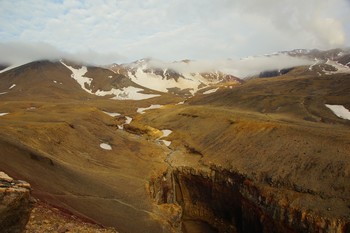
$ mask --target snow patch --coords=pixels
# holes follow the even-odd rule
[[[118,125],[118,129],[123,130],[124,129],[124,125],[126,124],[130,124],[131,123],[133,119],[131,117],[127,116],[125,116],[126,120],[125,120],[124,124],[120,125]]]
[[[126,118],[125,124],[130,124],[131,123],[133,119],[131,117],[125,116]]]
[[[91,90],[87,89],[85,86],[85,84],[89,84],[87,85],[90,86],[92,81],[92,78],[84,77],[83,74],[84,76],[87,72],[87,68],[86,66],[82,66],[80,69],[76,69],[72,67],[67,65],[61,60],[60,62],[72,72],[71,78],[75,79],[81,87],[82,89],[91,94],[93,94]]]
[[[180,105],[184,104],[184,101],[182,101],[178,103],[175,105]]]
[[[58,82],[55,80],[52,81],[56,84]]]
[[[0,95],[4,95],[5,94],[9,92],[1,92]]]
[[[309,70],[312,71],[314,66],[319,64],[320,62],[316,57],[315,59],[315,63],[309,66]]]
[[[161,95],[155,94],[147,94],[139,93],[145,90],[144,89],[138,88],[131,86],[127,87],[126,87],[119,89],[112,88],[110,91],[106,91],[98,90],[95,94],[95,95],[102,96],[110,95],[114,95],[115,96],[110,99],[121,100],[140,100],[147,99],[160,96]]]
[[[10,66],[2,70],[0,70],[0,73],[3,73],[10,70],[23,65],[27,63],[18,63],[18,64]]]
[[[165,145],[169,147],[171,145],[171,141],[165,140],[161,140],[161,139],[170,135],[173,131],[168,129],[163,129],[165,130],[161,130],[163,134],[158,140],[161,142],[163,142]]]
[[[171,141],[163,140],[159,140],[162,142],[168,147],[171,145]]]
[[[166,129],[162,130],[161,130],[163,134],[163,136],[161,138],[169,136],[172,132],[172,130]]]
[[[112,148],[109,144],[105,143],[101,143],[100,146],[102,149],[107,150],[112,150]]]
[[[17,84],[13,84],[8,88],[10,89],[14,88],[16,85]]]
[[[119,116],[122,114],[118,113],[113,113],[104,111],[102,112],[112,117]]]
[[[325,104],[325,106],[331,110],[334,114],[340,118],[348,120],[350,120],[350,111],[347,109],[342,105],[333,105]]]
[[[4,116],[10,113],[0,113],[0,116]]]
[[[137,111],[138,113],[142,114],[146,113],[144,112],[151,109],[157,109],[162,107],[164,105],[160,105],[156,104],[158,105],[152,105],[148,107],[144,108],[138,108]]]
[[[220,88],[215,88],[217,89],[211,89],[207,91],[203,92],[203,94],[209,94],[214,93]]]

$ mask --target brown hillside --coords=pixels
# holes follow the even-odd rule
[[[24,179],[32,184],[34,196],[91,221],[116,228],[120,232],[304,232],[347,232],[350,228],[350,181],[350,124],[348,120],[338,118],[324,104],[340,104],[349,109],[350,75],[337,74],[317,76],[300,67],[283,76],[265,79],[251,79],[240,85],[222,85],[216,93],[200,94],[186,100],[184,104],[178,104],[184,98],[169,94],[150,99],[138,101],[113,100],[88,94],[70,76],[70,71],[60,63],[37,62],[0,74],[0,92],[9,92],[0,96],[0,113],[10,113],[0,117],[0,168],[17,179]],[[105,69],[89,68],[89,75],[95,77],[95,88],[108,88],[114,85],[126,85],[129,81]],[[152,104],[162,104],[161,108],[147,111],[143,114],[137,113],[137,108],[150,106]],[[160,139],[161,130],[172,130],[171,134],[162,139],[172,142],[168,148]],[[112,150],[102,149],[101,142],[110,145]],[[121,128],[128,116],[132,118],[131,123]],[[102,111],[122,114],[114,118]],[[53,81],[62,82],[58,88]],[[12,83],[17,85],[9,90]],[[109,78],[110,73],[115,81]]]

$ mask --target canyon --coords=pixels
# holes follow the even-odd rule
[[[169,69],[165,70],[146,67],[147,61],[136,62],[130,66],[92,67],[63,60],[59,61],[37,61],[0,73],[0,169],[16,179],[25,180],[31,184],[33,197],[87,221],[108,227],[113,227],[119,232],[305,232],[350,232],[350,146],[349,123],[346,110],[350,109],[350,78],[344,66],[338,73],[334,64],[326,60],[292,68],[288,67],[282,72],[266,72],[244,79],[218,72],[214,73],[181,74]],[[343,106],[341,115],[333,111],[328,106]],[[147,79],[160,81],[153,90]],[[184,85],[192,79],[191,87]]]

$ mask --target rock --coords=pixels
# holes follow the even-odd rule
[[[59,233],[64,233],[68,231],[70,231],[65,227],[64,226],[60,227],[57,231]]]
[[[73,231],[75,227],[74,224],[70,223],[68,223],[58,229],[58,233],[61,233],[70,232],[72,229]]]
[[[0,180],[3,180],[7,182],[11,182],[14,180],[12,178],[5,173],[1,171],[0,172]]]
[[[33,200],[31,196],[31,189],[29,184],[23,181],[18,181],[14,180],[6,174],[0,171],[0,232],[5,233],[16,233],[23,232],[27,223],[29,219],[30,213],[33,207]]]

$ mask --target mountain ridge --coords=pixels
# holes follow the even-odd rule
[[[91,66],[66,60],[34,62],[0,73],[0,169],[17,179],[23,179],[31,183],[35,197],[82,217],[103,225],[115,227],[122,232],[179,232],[208,231],[249,233],[254,232],[345,232],[350,229],[349,186],[350,163],[349,150],[350,140],[348,132],[350,127],[349,82],[348,68],[340,66],[337,61],[329,60],[319,64],[311,59],[276,77],[238,80],[213,73],[214,77],[197,74],[191,75],[192,69],[186,74],[148,66],[149,60],[140,62],[132,67],[117,66],[114,72],[105,67]],[[190,64],[209,69],[209,64],[187,61],[178,63],[182,68]],[[285,54],[272,57],[263,57],[261,61],[275,61],[288,58]],[[175,86],[184,80],[194,85]],[[255,59],[244,59],[240,65],[247,64]],[[148,81],[146,86],[137,78]]]

